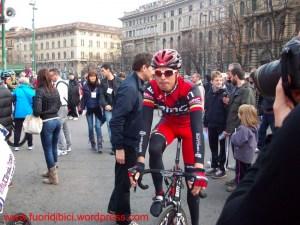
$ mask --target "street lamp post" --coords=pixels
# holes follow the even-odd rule
[[[5,22],[6,24],[5,17],[5,0],[1,0],[1,18],[2,22],[1,20],[2,26],[2,62],[3,68],[5,71],[7,67],[6,50],[6,45],[5,28]]]
[[[32,70],[36,72],[36,62],[35,45],[35,13],[34,13],[37,8],[35,6],[36,3],[35,0],[33,0],[28,4],[32,6],[32,11],[33,15],[32,20]]]
[[[202,15],[205,17],[205,22],[204,27],[205,25],[204,30],[204,47],[203,52],[204,56],[203,71],[205,79],[206,79],[206,36],[207,38],[206,32],[207,20],[207,16],[206,14]]]

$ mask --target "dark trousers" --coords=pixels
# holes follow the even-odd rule
[[[260,150],[265,146],[265,140],[268,127],[270,126],[273,134],[274,130],[274,115],[273,113],[269,114],[268,113],[264,113],[262,117],[262,120],[259,128],[258,135],[258,143],[257,145]]]
[[[210,150],[211,148],[212,160],[211,167],[214,168],[220,168],[221,171],[225,171],[225,165],[224,167],[226,160],[225,141],[225,138],[219,141],[218,137],[224,130],[223,128],[208,128],[208,135]],[[219,147],[219,143],[220,141],[220,151],[218,151]]]
[[[122,215],[118,217],[121,218],[126,218],[126,220],[121,221],[117,221],[117,223],[122,225],[126,225],[130,223],[131,208],[130,207],[130,181],[128,177],[128,169],[132,167],[136,164],[136,153],[134,149],[130,147],[126,147],[124,148],[125,152],[125,164],[122,165],[116,162],[115,167],[115,182],[114,189],[112,193],[108,207],[108,211],[111,212],[115,212],[116,215]]]
[[[245,163],[241,161],[236,159],[236,168],[235,170],[236,174],[235,181],[236,179],[236,184],[239,184],[241,180],[242,180],[246,173],[249,168],[250,168],[251,164]]]
[[[77,106],[73,104],[69,104],[68,106],[69,110],[68,116],[77,117],[78,117],[77,108]]]
[[[19,146],[20,139],[23,125],[23,123],[25,119],[26,118],[15,118],[14,120],[15,124],[14,139],[14,146],[17,147]],[[26,132],[25,137],[27,141],[28,146],[32,146],[33,144],[33,138],[32,134],[27,133]]]

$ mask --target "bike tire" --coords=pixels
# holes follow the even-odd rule
[[[6,140],[9,146],[13,147],[19,147],[23,145],[26,141],[26,135],[24,131],[22,129],[19,143],[17,146],[14,145],[14,131],[13,129],[6,138]]]
[[[175,221],[176,217],[176,207],[173,205],[169,205],[164,209],[158,218],[156,223],[154,224],[161,225],[188,225],[188,223],[186,215],[183,209],[181,207],[180,209],[180,213],[182,214],[180,218],[179,217],[179,221]]]

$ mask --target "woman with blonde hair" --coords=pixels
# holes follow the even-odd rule
[[[256,147],[257,147],[258,135],[258,124],[257,111],[253,105],[242,104],[239,108],[238,112],[238,116],[241,121],[241,124],[232,135],[231,139],[234,149],[234,157],[236,161],[235,179],[236,185],[230,186],[227,187],[227,191],[231,192],[235,189],[237,185],[245,175],[248,169],[253,161]]]

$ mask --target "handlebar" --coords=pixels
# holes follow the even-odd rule
[[[143,177],[145,174],[152,173],[158,173],[162,175],[164,177],[179,177],[192,178],[197,179],[197,175],[196,177],[194,174],[181,171],[166,170],[156,169],[145,169],[140,175],[138,181],[138,185],[141,189],[145,190],[149,188],[149,185],[144,185],[142,182]],[[206,198],[207,196],[208,195],[204,192],[200,192],[199,195],[200,198]]]

